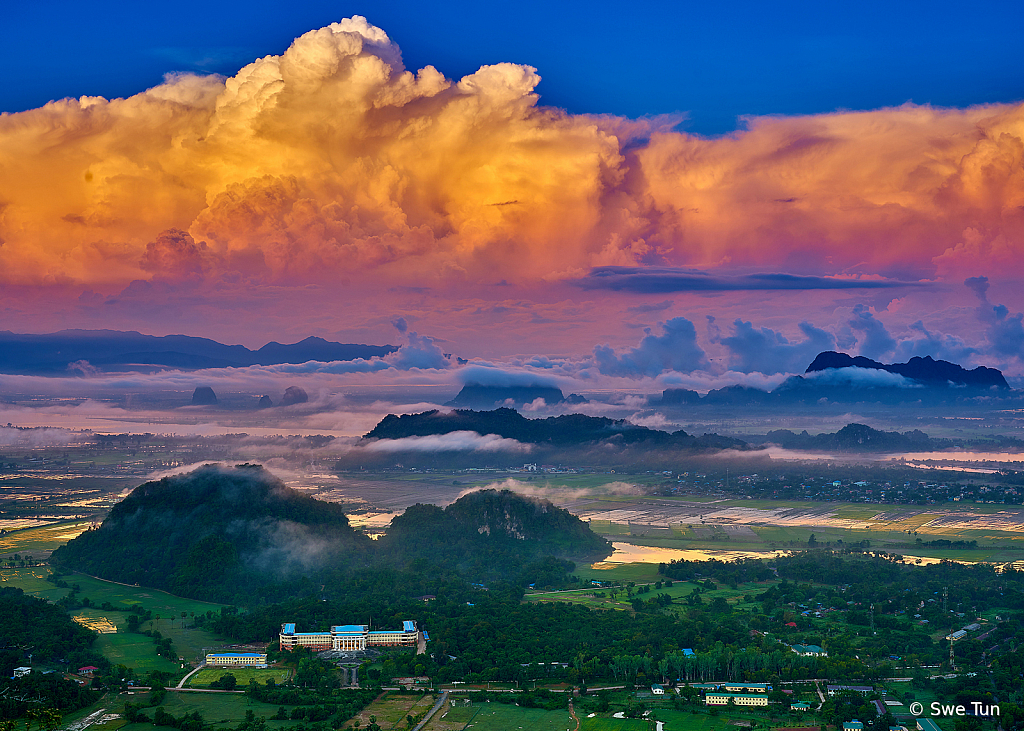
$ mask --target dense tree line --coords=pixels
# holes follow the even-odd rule
[[[34,661],[50,662],[61,658],[81,665],[109,663],[91,649],[97,635],[95,632],[75,622],[59,607],[37,598],[27,595],[20,588],[4,587],[0,589],[0,627],[4,628],[4,647],[0,652],[0,675],[10,678],[15,667],[25,664],[23,654],[31,653]]]
[[[0,720],[11,720],[30,716],[41,709],[53,709],[64,715],[89,705],[99,699],[99,693],[66,679],[59,673],[48,673],[34,672],[20,678],[14,679],[6,678],[0,682]]]

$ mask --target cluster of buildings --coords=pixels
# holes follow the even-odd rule
[[[951,633],[945,637],[945,639],[954,642],[964,638],[968,635],[969,632],[976,631],[982,628],[981,624],[976,622],[963,626],[961,629]]]
[[[336,651],[359,651],[376,646],[383,647],[416,646],[419,642],[421,633],[414,621],[404,621],[401,630],[370,631],[368,625],[344,625],[332,626],[327,632],[296,632],[296,623],[286,623],[282,625],[279,637],[281,650],[291,650],[297,647],[305,647],[315,652],[331,650]]]

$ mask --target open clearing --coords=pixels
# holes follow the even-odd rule
[[[167,713],[177,717],[197,710],[203,717],[207,724],[215,728],[225,729],[237,726],[245,717],[246,711],[251,710],[257,717],[264,716],[267,720],[267,729],[277,729],[295,725],[295,721],[276,721],[271,719],[277,712],[277,706],[253,700],[241,694],[210,693],[168,692],[162,704]],[[128,700],[134,703],[147,703],[149,693],[122,693],[113,701],[106,704],[109,708],[120,710]],[[122,726],[130,731],[152,731],[154,725],[138,723]],[[146,709],[147,715],[152,715],[152,709]]]
[[[415,718],[429,711],[436,701],[436,696],[430,693],[396,693],[392,692],[383,694],[366,707],[355,717],[363,728],[369,725],[371,716],[375,718],[378,725],[385,731],[393,729],[408,729],[407,717],[411,715]],[[353,728],[352,718],[342,728]]]
[[[567,710],[548,711],[541,709],[525,708],[493,702],[463,704],[463,698],[455,698],[456,706],[440,710],[426,727],[424,731],[452,731],[464,729],[469,722],[473,731],[547,731],[563,731],[575,727]]]
[[[639,719],[619,719],[608,716],[596,716],[593,718],[580,717],[581,722],[580,731],[647,731],[651,728],[651,724],[646,721]]]
[[[188,679],[187,687],[200,688],[209,687],[212,682],[216,681],[222,676],[230,674],[236,678],[237,685],[240,689],[245,688],[253,679],[262,686],[268,679],[273,678],[276,683],[280,684],[286,681],[291,677],[292,671],[287,668],[207,667],[197,672]]]

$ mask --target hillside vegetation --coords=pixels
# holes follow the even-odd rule
[[[51,560],[58,566],[125,583],[164,589],[188,597],[249,604],[255,591],[263,598],[280,599],[320,591],[327,595],[360,594],[385,584],[384,575],[415,574],[421,593],[428,593],[434,582],[457,580],[535,582],[535,575],[568,574],[574,566],[566,557],[604,558],[612,547],[574,516],[548,502],[524,498],[508,491],[487,490],[468,494],[443,510],[433,505],[416,505],[397,518],[385,538],[375,542],[351,527],[341,505],[320,501],[289,488],[259,465],[225,467],[209,465],[192,472],[143,484],[116,506],[98,528],[86,532],[54,552]]]

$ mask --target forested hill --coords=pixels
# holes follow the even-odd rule
[[[934,360],[929,356],[921,357],[915,356],[905,363],[884,364],[862,356],[853,357],[846,354],[833,351],[825,351],[817,355],[805,372],[809,373],[831,369],[848,368],[852,367],[873,370],[881,370],[901,375],[912,380],[931,385],[942,385],[953,384],[959,386],[1008,390],[1009,386],[1001,372],[997,369],[981,366],[968,370],[957,364],[942,360]]]
[[[490,411],[456,410],[449,412],[434,410],[414,414],[388,415],[363,439],[398,439],[416,436],[429,436],[461,431],[469,431],[481,434],[494,434],[523,443],[565,446],[588,444],[603,441],[614,441],[621,444],[696,450],[713,449],[742,449],[748,445],[739,440],[716,435],[692,436],[681,430],[671,433],[632,424],[628,421],[574,414],[538,419],[528,419],[514,409],[499,408]]]
[[[415,504],[395,519],[385,535],[379,542],[381,549],[397,562],[411,561],[426,554],[476,575],[514,573],[496,571],[498,564],[511,560],[528,561],[548,556],[603,559],[612,553],[611,544],[591,531],[588,525],[567,511],[547,501],[525,498],[510,491],[489,489],[469,493],[444,509],[431,505]]]
[[[217,590],[227,585],[243,587],[267,584],[317,569],[340,558],[360,559],[371,541],[351,528],[341,505],[316,500],[289,488],[259,465],[241,465],[234,468],[208,465],[191,472],[143,484],[112,509],[100,527],[86,532],[53,553],[52,560],[58,565],[116,581],[166,589],[182,594],[207,597],[230,596]]]
[[[418,504],[396,519],[385,537],[376,542],[350,527],[342,506],[313,499],[291,489],[260,466],[209,466],[140,486],[112,510],[100,527],[86,532],[54,552],[50,560],[58,566],[125,583],[165,589],[187,597],[247,605],[256,598],[269,601],[311,595],[357,599],[391,582],[421,595],[435,593],[438,585],[502,580],[522,587],[529,583],[558,584],[574,567],[569,558],[599,559],[611,554],[611,546],[579,519],[548,502],[492,490],[470,493],[444,509]]]
[[[783,429],[768,432],[764,440],[788,449],[818,450],[850,452],[893,452],[909,450],[930,450],[947,449],[954,445],[949,439],[933,439],[919,429],[902,433],[881,431],[861,424],[851,423],[834,433],[826,433],[811,435],[806,431],[798,433]]]

